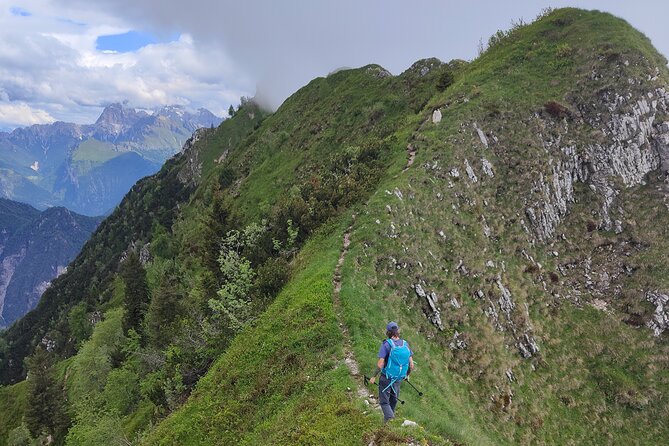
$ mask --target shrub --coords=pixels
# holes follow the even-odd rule
[[[109,374],[103,393],[103,398],[107,407],[112,411],[121,416],[125,415],[131,412],[138,402],[139,390],[139,376],[134,371],[124,368],[112,370]]]

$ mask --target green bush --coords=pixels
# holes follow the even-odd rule
[[[109,410],[121,416],[126,415],[134,410],[139,400],[140,393],[139,382],[139,377],[137,373],[126,368],[119,368],[109,372],[102,396],[106,406]]]

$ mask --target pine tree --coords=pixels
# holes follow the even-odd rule
[[[128,257],[121,270],[121,276],[125,284],[125,307],[126,311],[123,321],[123,329],[126,333],[130,328],[135,329],[141,336],[141,323],[147,310],[149,299],[148,285],[146,279],[146,273],[136,253],[132,252]]]
[[[183,297],[180,292],[177,276],[178,272],[168,272],[159,285],[154,291],[148,309],[145,322],[146,334],[151,344],[157,347],[164,347],[169,343],[174,335],[174,324],[180,312],[180,302]]]
[[[28,370],[27,384],[28,388],[27,405],[25,420],[31,435],[36,438],[45,434],[53,437],[56,443],[63,437],[69,424],[69,418],[67,412],[64,391],[56,381],[51,354],[39,345],[32,356],[26,359],[26,363]]]
[[[233,105],[230,105],[228,111],[229,117],[233,117],[235,115],[235,111]]]

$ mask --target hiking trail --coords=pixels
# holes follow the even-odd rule
[[[417,150],[413,144],[409,143],[406,149],[407,153],[407,163],[404,169],[403,168],[403,172],[407,171],[413,164],[416,156]]]
[[[341,285],[341,271],[350,243],[350,233],[355,220],[355,213],[352,217],[353,220],[345,232],[343,238],[343,246],[335,270],[333,280],[334,289],[333,296],[333,302],[338,324],[344,339],[343,345],[344,349],[344,360],[357,387],[356,392],[359,398],[367,401],[371,407],[380,408],[375,396],[362,384],[363,379],[363,375],[360,371],[360,367],[351,346],[351,341],[348,329],[344,321],[343,310],[340,299]]]

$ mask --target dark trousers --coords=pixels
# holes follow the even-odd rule
[[[379,401],[384,417],[384,422],[386,422],[394,417],[395,408],[399,397],[400,387],[400,381],[396,381],[393,385],[389,386],[390,380],[385,375],[381,374],[379,381]]]

